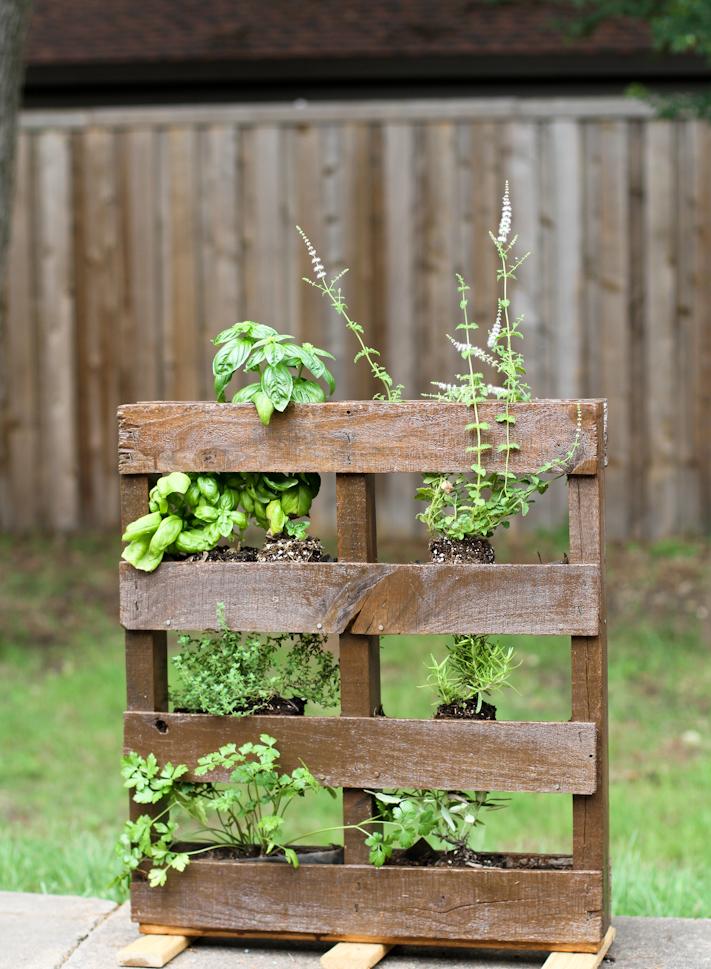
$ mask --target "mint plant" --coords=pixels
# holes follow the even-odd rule
[[[314,278],[302,277],[303,281],[316,289],[328,299],[333,309],[344,321],[348,330],[355,335],[359,348],[354,358],[354,364],[363,359],[368,363],[372,377],[382,385],[383,390],[373,398],[390,402],[400,402],[404,388],[402,384],[395,385],[392,377],[378,359],[380,352],[364,343],[364,327],[350,317],[347,304],[341,288],[337,283],[348,271],[347,267],[329,281],[322,262],[315,248],[300,226],[296,226],[297,230],[305,244],[312,263]]]
[[[545,493],[551,481],[565,473],[580,444],[582,414],[579,403],[576,433],[567,452],[546,462],[533,474],[517,475],[510,468],[511,455],[521,448],[515,437],[516,417],[511,405],[531,400],[530,386],[524,381],[525,365],[523,356],[515,347],[515,341],[523,338],[521,327],[523,315],[511,316],[509,287],[529,253],[517,256],[514,252],[518,237],[510,238],[512,213],[507,181],[498,234],[489,233],[500,261],[497,276],[500,288],[495,321],[489,330],[486,350],[475,344],[472,338],[479,325],[468,316],[468,287],[461,275],[457,276],[462,318],[456,329],[462,333],[462,340],[447,336],[467,367],[454,384],[433,382],[438,391],[427,396],[439,400],[463,403],[472,409],[472,419],[465,428],[473,434],[473,443],[466,449],[472,456],[471,472],[467,474],[426,474],[415,498],[427,502],[425,510],[416,516],[433,533],[457,540],[470,536],[489,538],[499,526],[508,527],[513,516],[527,514],[536,496]],[[499,402],[500,408],[494,419],[505,430],[505,439],[495,447],[505,458],[503,471],[490,471],[487,467],[487,456],[494,446],[486,438],[491,426],[481,417],[479,406],[492,398]],[[478,360],[489,365],[498,377],[498,384],[488,383],[473,362]]]
[[[219,847],[233,847],[249,856],[282,853],[289,864],[299,867],[298,855],[291,846],[298,838],[286,842],[283,835],[284,813],[295,799],[323,790],[335,797],[335,792],[317,781],[305,765],[283,774],[279,768],[280,755],[273,737],[262,733],[258,743],[228,744],[200,758],[194,774],[202,778],[217,770],[230,772],[227,783],[186,781],[187,766],[166,764],[161,768],[152,752],[147,758],[132,751],[121,759],[124,786],[134,791],[133,800],[139,804],[159,804],[161,808],[155,816],[147,814],[126,823],[116,846],[120,867],[115,881],[128,888],[133,873],[144,863],[148,864],[147,876],[150,887],[164,886],[171,870],[183,872],[193,857]],[[185,829],[191,844],[180,843],[177,836]],[[179,821],[168,818],[171,812],[177,813]]]
[[[179,637],[180,650],[171,660],[178,681],[170,693],[174,706],[185,711],[220,715],[246,716],[261,711],[273,698],[298,699],[325,707],[335,706],[339,703],[340,685],[338,662],[325,647],[326,637],[307,633],[270,635],[229,631],[223,626],[218,634],[206,634],[197,638],[186,635]]]
[[[335,391],[335,381],[322,358],[334,359],[331,354],[308,343],[296,344],[289,335],[280,334],[272,327],[252,321],[241,321],[222,331],[214,338],[213,343],[220,348],[213,359],[214,388],[217,401],[225,402],[225,390],[236,372],[241,370],[258,378],[233,395],[232,403],[253,402],[262,423],[268,425],[275,410],[282,413],[290,402],[304,403],[323,402],[327,395],[319,381],[325,382],[329,396]],[[305,371],[311,374],[313,380],[304,376]]]

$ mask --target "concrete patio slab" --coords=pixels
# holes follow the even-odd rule
[[[57,966],[62,966],[67,958],[116,907],[115,902],[99,899],[24,893],[0,892],[0,966],[10,969],[53,969]]]
[[[118,951],[137,937],[137,928],[130,920],[128,906],[116,907],[108,901],[69,897],[0,893],[0,966],[15,969],[116,969]],[[709,969],[711,965],[711,920],[626,918],[616,918],[617,938],[604,965],[608,969]],[[326,946],[198,940],[170,964],[175,969],[319,969],[319,958]],[[387,956],[382,965],[388,969],[540,969],[545,960],[545,953],[484,953],[474,950],[431,950],[399,948]]]

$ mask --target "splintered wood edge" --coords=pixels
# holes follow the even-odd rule
[[[144,969],[161,969],[190,945],[193,940],[194,935],[174,934],[168,932],[157,934],[143,934],[133,942],[121,949],[118,954],[118,964],[127,967],[144,967]]]
[[[119,472],[123,475],[159,473],[175,470],[213,472],[260,471],[310,471],[322,473],[454,472],[470,470],[472,457],[468,450],[473,434],[465,429],[472,416],[464,405],[431,401],[407,401],[395,404],[375,401],[345,401],[291,406],[282,414],[275,414],[268,428],[261,425],[251,404],[219,404],[211,402],[150,402],[119,407]],[[580,445],[567,466],[560,469],[573,475],[596,475],[603,460],[603,400],[543,400],[510,405],[516,420],[516,441],[521,447],[510,455],[509,469],[519,474],[533,473],[549,461],[562,461],[575,440],[578,402],[582,417]],[[498,402],[480,404],[480,418],[491,426],[484,436],[493,449],[487,452],[487,469],[502,471],[506,465],[506,456],[495,445],[504,441],[505,429],[495,420],[502,407]]]
[[[579,951],[558,951],[552,952],[541,969],[598,969],[616,937],[616,929],[610,925],[599,948],[596,952],[590,953]]]
[[[393,947],[390,943],[362,943],[342,942],[337,944],[321,956],[320,963],[323,969],[371,969],[381,961]]]

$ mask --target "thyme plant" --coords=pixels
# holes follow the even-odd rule
[[[230,773],[228,782],[186,782],[187,766],[167,764],[161,767],[152,753],[145,758],[133,751],[123,757],[121,771],[125,787],[133,791],[133,801],[138,804],[160,804],[160,810],[153,815],[146,814],[126,823],[115,848],[121,868],[114,881],[128,888],[132,874],[145,862],[149,865],[147,876],[150,887],[163,886],[171,869],[182,873],[194,857],[218,847],[232,847],[251,855],[282,852],[290,865],[298,867],[299,859],[291,845],[300,839],[283,840],[284,813],[295,799],[323,790],[335,797],[334,790],[320,784],[304,764],[288,774],[279,770],[280,755],[273,737],[262,733],[258,743],[246,743],[238,748],[232,743],[200,758],[194,775],[204,777],[216,770]],[[177,835],[184,829],[192,844],[180,843]],[[169,818],[171,811],[176,812],[179,819]]]
[[[228,631],[223,625],[218,634],[205,634],[197,639],[186,634],[179,638],[180,651],[171,658],[178,682],[170,692],[174,707],[188,711],[219,715],[247,716],[261,710],[275,697],[286,699],[296,698],[325,707],[335,706],[339,703],[340,684],[338,662],[325,647],[326,637],[311,633],[271,635]]]
[[[512,212],[507,181],[498,234],[489,233],[500,261],[497,276],[499,287],[496,318],[488,333],[486,350],[475,344],[472,337],[479,327],[468,315],[468,286],[461,275],[457,275],[459,300],[462,319],[455,329],[461,332],[462,339],[447,335],[466,366],[454,384],[433,382],[438,391],[425,395],[438,400],[463,403],[471,408],[473,419],[465,427],[474,437],[467,450],[473,456],[470,474],[426,474],[415,498],[427,502],[426,509],[417,516],[431,532],[460,540],[467,536],[490,537],[499,526],[508,527],[513,516],[527,514],[535,496],[546,491],[553,478],[563,474],[579,446],[581,430],[581,410],[579,404],[576,432],[568,452],[545,463],[533,474],[517,475],[511,468],[511,455],[521,448],[515,437],[516,417],[511,405],[531,400],[531,389],[525,381],[525,364],[523,356],[516,348],[515,341],[522,339],[522,315],[513,317],[510,311],[510,285],[529,254],[515,255],[517,235],[510,239]],[[504,440],[496,445],[496,451],[504,456],[503,471],[489,471],[486,457],[493,447],[487,436],[492,427],[481,417],[480,406],[491,399],[499,402],[500,408],[494,419],[505,431]],[[492,385],[475,366],[475,361],[489,364],[499,381]]]
[[[382,385],[382,391],[373,398],[390,402],[401,402],[404,388],[401,384],[395,385],[392,377],[378,359],[380,355],[379,351],[366,345],[364,339],[364,327],[350,317],[347,304],[341,288],[337,283],[349,270],[344,269],[329,281],[322,262],[313,245],[300,226],[296,226],[297,230],[305,244],[312,263],[314,278],[302,277],[303,281],[316,289],[328,299],[335,312],[344,320],[346,327],[356,338],[359,348],[354,358],[354,364],[363,359],[368,363],[372,377]]]

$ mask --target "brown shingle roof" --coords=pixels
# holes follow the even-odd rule
[[[497,55],[513,60],[517,55],[588,54],[625,55],[650,51],[647,28],[632,21],[607,22],[591,37],[573,42],[565,39],[555,22],[561,15],[559,6],[535,1],[495,5],[483,0],[228,0],[35,0],[28,45],[28,63],[32,66],[195,61],[377,58]]]

